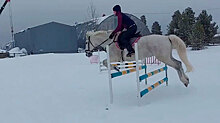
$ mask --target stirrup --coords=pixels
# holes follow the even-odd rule
[[[126,57],[130,57],[135,54],[134,53],[134,52],[131,52],[127,54]]]

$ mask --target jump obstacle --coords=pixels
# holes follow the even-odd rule
[[[132,61],[134,62],[130,62],[120,63],[122,62],[118,63],[112,63],[110,64],[114,67],[118,67],[116,68],[120,69],[135,68],[136,66],[136,61]],[[156,65],[154,64],[160,65],[161,63],[162,62],[157,59],[156,58],[155,56],[151,56],[151,57],[146,58],[144,62],[144,64],[149,65]],[[100,72],[105,71],[107,71],[106,67],[104,66],[100,58],[100,51],[98,51],[98,55],[94,55],[97,56],[94,58],[98,59],[98,61],[92,62],[90,61],[91,64],[94,63],[99,65],[99,70]],[[126,64],[126,68],[125,66]]]
[[[120,76],[134,72],[136,72],[137,91],[137,101],[139,106],[140,104],[140,99],[146,94],[152,90],[165,82],[167,87],[168,85],[167,68],[166,64],[165,67],[158,69],[148,73],[146,73],[147,65],[145,64],[140,64],[138,57],[138,46],[136,42],[135,45],[135,58],[136,62],[126,63],[123,64],[126,65],[133,65],[132,67],[130,66],[129,67],[125,66],[124,68],[129,68],[131,69],[116,72],[112,73],[111,70],[111,65],[114,66],[122,65],[118,63],[114,64],[111,64],[110,61],[109,50],[109,46],[106,47],[107,52],[107,56],[108,74],[109,82],[110,100],[110,104],[113,104],[113,94],[112,79]],[[161,80],[148,87],[143,90],[140,90],[140,83],[144,80],[148,80],[146,79],[161,72],[165,71],[165,77]],[[141,69],[142,70],[145,69],[145,74],[144,74],[140,76],[139,74]],[[147,81],[144,83],[147,84]]]

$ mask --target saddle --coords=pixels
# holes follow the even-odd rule
[[[130,40],[130,43],[133,47],[135,43],[137,43],[142,36],[140,33],[140,31],[136,33],[135,33]],[[115,37],[114,40],[115,43],[116,41],[115,45],[116,43],[117,48],[121,49],[118,43],[118,38],[121,33],[122,32],[118,32]]]

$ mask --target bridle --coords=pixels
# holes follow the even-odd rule
[[[91,56],[93,52],[95,52],[99,50],[100,51],[106,51],[104,47],[101,45],[105,43],[110,39],[108,38],[101,43],[99,45],[95,46],[94,45],[91,41],[91,37],[89,35],[88,40],[88,42],[86,42],[88,46],[87,50],[84,52],[86,52],[86,56],[90,57]],[[90,45],[91,43],[91,46],[94,48],[90,50]]]
[[[87,50],[84,52],[86,52],[86,56],[90,57],[90,55],[91,57],[93,52],[97,52],[98,50],[101,51],[105,51],[106,53],[106,49],[101,45],[107,42],[110,38],[108,38],[101,43],[99,45],[95,46],[94,45],[91,41],[91,37],[89,35],[88,40],[88,42],[86,42],[88,46]],[[118,41],[115,41],[116,38],[116,34],[113,38],[113,41],[108,44],[109,46],[114,43]],[[91,43],[91,46],[94,48],[90,50],[90,45]]]

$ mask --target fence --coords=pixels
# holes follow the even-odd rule
[[[113,94],[112,83],[112,79],[120,76],[134,72],[136,72],[137,90],[137,94],[138,106],[140,103],[140,98],[142,97],[150,91],[165,82],[166,82],[166,85],[168,85],[167,71],[167,67],[165,64],[165,67],[155,70],[151,72],[147,73],[146,72],[147,67],[146,64],[140,64],[138,56],[138,47],[136,43],[135,45],[135,56],[136,62],[132,62],[120,64],[121,63],[115,63],[111,64],[110,61],[109,50],[109,46],[106,47],[107,52],[107,56],[108,74],[109,81],[110,99],[110,103],[113,104]],[[157,74],[158,73],[163,72],[161,71],[165,71],[166,75],[166,77],[150,86],[150,87],[143,89],[145,90],[140,91],[140,82],[141,82],[152,76]],[[120,71],[112,73],[111,73],[111,66],[116,67],[116,66],[120,68],[130,68],[127,70]],[[140,76],[139,74],[140,70],[142,70],[145,69],[145,74]],[[134,65],[132,66],[125,66],[127,65]],[[147,84],[147,81],[144,83]]]

